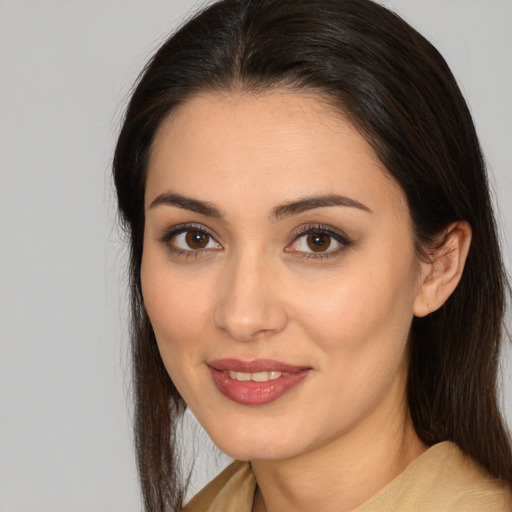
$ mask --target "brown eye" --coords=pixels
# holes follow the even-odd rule
[[[194,250],[203,249],[208,245],[210,239],[209,235],[203,232],[199,231],[190,231],[185,234],[185,241],[189,248]]]
[[[214,237],[207,232],[200,229],[194,229],[195,225],[189,228],[180,226],[171,231],[163,237],[162,241],[167,245],[171,252],[192,253],[206,252],[214,250],[217,251],[222,249],[222,246],[216,241]]]
[[[309,248],[314,252],[323,252],[330,248],[331,242],[331,237],[324,233],[312,233],[307,236],[306,242]]]
[[[345,234],[334,229],[329,226],[318,225],[302,226],[302,230],[297,233],[295,238],[292,243],[285,247],[285,252],[294,253],[307,257],[313,257],[324,258],[328,256],[334,256],[341,253],[345,249],[351,246],[352,243]]]

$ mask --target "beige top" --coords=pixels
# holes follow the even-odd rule
[[[454,444],[450,442],[444,442],[433,446],[410,464],[406,470],[371,498],[357,508],[353,512],[512,512],[512,493],[490,477]],[[256,481],[248,462],[235,461],[193,498],[185,508],[184,512],[251,512],[256,488]]]

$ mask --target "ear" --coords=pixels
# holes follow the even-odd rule
[[[419,286],[413,307],[413,314],[418,317],[423,317],[440,308],[454,291],[460,280],[464,268],[472,237],[472,229],[467,221],[458,221],[451,224],[445,229],[440,237],[440,244],[429,256],[427,261],[421,261]]]

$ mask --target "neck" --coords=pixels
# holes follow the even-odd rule
[[[293,510],[297,512],[320,510],[324,512],[350,512],[373,496],[397,476],[417,457],[427,449],[416,435],[404,401],[400,414],[396,409],[382,417],[367,418],[364,423],[348,433],[298,456],[284,461],[251,461],[258,485],[253,512],[275,512],[285,510]]]

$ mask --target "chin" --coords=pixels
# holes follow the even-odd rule
[[[238,443],[228,442],[224,444],[214,442],[222,452],[234,459],[244,461],[267,460],[282,460],[293,457],[294,453],[286,449],[280,449],[270,445],[262,446],[256,445],[251,442]]]
[[[297,455],[301,452],[306,450],[306,448],[302,449],[302,443],[299,439],[286,429],[281,426],[274,429],[255,426],[251,429],[246,426],[234,428],[233,422],[228,430],[224,424],[220,428],[224,427],[220,432],[216,429],[212,430],[206,429],[216,446],[223,452],[234,459],[246,461],[263,460],[282,460],[290,458]]]

